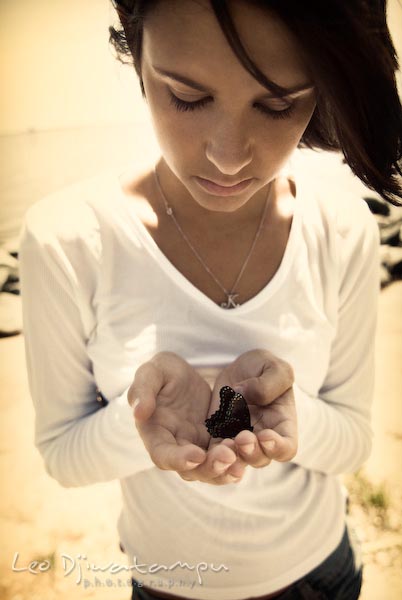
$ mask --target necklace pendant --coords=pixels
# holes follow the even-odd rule
[[[228,294],[227,295],[227,301],[220,304],[221,307],[227,309],[231,309],[240,306],[240,304],[236,303],[235,300],[239,294],[237,293],[230,293]]]

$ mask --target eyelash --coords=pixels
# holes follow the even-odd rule
[[[178,111],[183,112],[192,111],[203,108],[213,100],[210,96],[199,100],[190,102],[182,100],[176,96],[169,90],[169,92],[171,103]],[[274,119],[284,119],[289,118],[292,116],[294,109],[294,104],[285,109],[279,111],[275,111],[261,104],[255,104],[254,107],[262,113],[266,117]]]

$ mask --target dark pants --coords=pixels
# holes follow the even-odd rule
[[[274,599],[277,600],[356,600],[360,594],[362,579],[362,566],[360,560],[360,554],[356,542],[353,538],[353,532],[349,532],[346,527],[344,534],[340,543],[333,553],[317,567],[305,576],[297,581]],[[145,590],[133,578],[133,587],[132,600],[157,600],[157,597]]]

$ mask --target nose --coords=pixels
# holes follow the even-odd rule
[[[222,174],[229,175],[235,175],[250,163],[252,159],[252,146],[251,141],[238,124],[231,120],[221,119],[218,126],[213,128],[206,145],[205,153],[208,159]]]

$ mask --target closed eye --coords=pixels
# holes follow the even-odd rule
[[[179,111],[192,111],[203,107],[210,102],[213,101],[213,97],[208,96],[195,101],[185,101],[179,98],[175,95],[169,90],[171,102],[175,108]]]
[[[264,114],[264,115],[274,119],[282,119],[289,118],[292,116],[294,109],[294,103],[290,105],[285,108],[278,110],[274,110],[262,104],[256,103],[254,105],[255,108]]]
[[[181,112],[192,111],[199,109],[201,109],[214,100],[211,96],[207,96],[198,100],[192,101],[185,101],[179,98],[169,89],[170,100],[175,109]],[[263,104],[258,103],[254,103],[254,108],[259,111],[265,116],[274,119],[283,119],[288,118],[292,115],[294,108],[294,103],[283,109],[277,110],[272,109]]]

